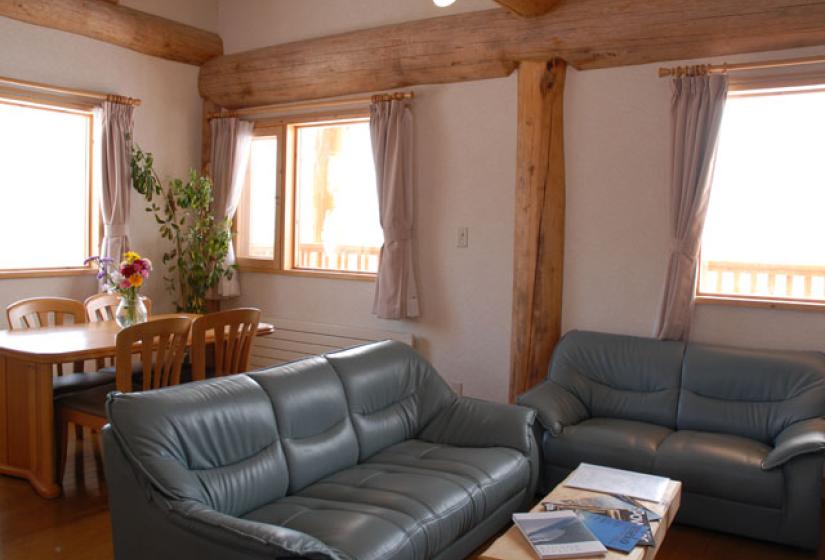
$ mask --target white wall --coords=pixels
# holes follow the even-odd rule
[[[669,251],[669,156],[670,138],[669,117],[670,97],[669,80],[657,78],[658,64],[630,67],[582,72],[570,71],[567,81],[565,121],[567,177],[567,211],[563,329],[590,329],[647,336],[652,335],[658,312]],[[762,348],[825,349],[825,313],[736,307],[720,305],[697,306],[692,340]],[[825,53],[825,47],[726,57],[727,62],[793,57]],[[693,62],[667,63],[668,66]]]
[[[200,157],[201,102],[197,92],[197,67],[159,59],[84,37],[31,25],[0,17],[0,75],[27,80],[125,95],[142,99],[143,103],[135,112],[135,139],[143,148],[155,153],[158,171],[162,179],[184,175],[190,167],[199,167]],[[57,295],[82,299],[95,292],[95,283],[92,277],[64,277],[32,279],[0,279],[0,309],[22,297]],[[144,211],[138,195],[133,192],[130,225],[134,248],[159,263],[164,249],[152,219]],[[170,310],[170,299],[165,292],[160,274],[155,274],[143,291],[155,301],[160,310]],[[203,23],[205,13],[212,13],[213,27],[216,27],[217,3],[212,1],[189,2],[195,16],[186,23]],[[131,0],[128,4],[136,8],[152,9],[143,5],[149,0]],[[33,223],[36,224],[37,209],[13,209],[31,214]],[[179,5],[176,14],[167,15],[181,17]],[[4,316],[0,326],[6,325]],[[2,240],[9,244],[15,240]]]
[[[367,326],[414,333],[419,348],[450,381],[462,383],[466,394],[502,400],[507,397],[510,338],[514,210],[516,94],[515,78],[416,88],[415,115],[416,232],[418,249],[418,276],[423,317],[413,321],[381,321],[371,315],[374,283],[277,275],[241,273],[243,294],[236,304],[261,307],[265,314],[286,318],[345,325]],[[456,247],[458,226],[469,226],[469,247],[461,250]]]
[[[463,12],[501,7],[492,0],[460,0],[451,6],[444,8],[437,8],[430,0],[219,0],[219,33],[224,40],[225,53],[230,53],[295,41],[384,25]]]

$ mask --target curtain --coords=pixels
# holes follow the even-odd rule
[[[238,206],[247,170],[254,126],[253,122],[243,121],[236,118],[216,118],[211,120],[211,165],[214,202],[214,213],[216,222],[233,218]],[[231,279],[223,278],[215,289],[209,294],[209,299],[221,299],[239,296],[241,292],[238,274],[234,272]],[[229,249],[225,262],[226,266],[235,264],[234,244],[230,243]]]
[[[380,253],[373,309],[373,313],[380,318],[397,319],[413,318],[419,316],[419,303],[414,269],[413,240],[414,199],[412,166],[413,136],[412,108],[408,100],[376,100],[371,106],[370,129],[376,175],[380,221],[384,236],[384,242]]]
[[[100,251],[101,257],[110,257],[119,263],[123,254],[129,250],[129,236],[128,221],[130,209],[132,135],[134,124],[134,105],[105,101],[102,108],[101,123],[101,207],[104,230]]]
[[[728,80],[726,75],[683,76],[674,80],[671,114],[672,122],[671,216],[672,220],[672,247],[656,333],[658,339],[685,340],[689,334],[693,310],[696,276],[701,237],[708,206],[720,126],[727,95]]]

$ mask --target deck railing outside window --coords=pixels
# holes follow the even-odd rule
[[[700,286],[699,295],[739,295],[745,297],[755,297],[802,300],[825,301],[825,266],[813,265],[793,265],[750,263],[718,261],[704,261],[700,275]]]

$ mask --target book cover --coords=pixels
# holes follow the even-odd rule
[[[565,480],[562,484],[565,486],[587,490],[627,496],[653,502],[662,502],[670,479],[663,477],[585,463],[581,463]]]
[[[607,550],[602,543],[573,511],[558,511],[517,514],[513,514],[513,521],[526,538],[541,559],[562,558],[570,558],[603,555]]]
[[[626,553],[631,551],[640,541],[645,533],[645,528],[630,522],[585,510],[577,512],[587,528],[608,548]]]
[[[637,502],[629,502],[617,497],[607,495],[605,496],[587,497],[574,500],[562,500],[558,502],[543,502],[544,507],[548,511],[560,509],[573,509],[577,510],[584,509],[603,515],[631,522],[645,528],[645,534],[639,544],[646,546],[655,546],[655,541],[650,523],[650,515],[655,516],[654,522],[660,520],[662,516],[646,508]]]

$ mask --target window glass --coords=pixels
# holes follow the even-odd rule
[[[825,128],[825,89],[809,88],[791,90],[733,93],[729,97],[722,124],[709,207],[702,241],[700,271],[699,294],[757,298],[825,301],[825,221],[822,217],[825,206],[825,155],[821,133]]]
[[[0,258],[0,270],[80,267],[90,251],[91,217],[90,153],[92,118],[90,114],[9,103],[0,100],[0,197],[4,211],[0,226],[0,239],[4,240]]]
[[[242,225],[238,232],[238,256],[244,258],[271,260],[275,257],[276,237],[276,220],[278,173],[278,137],[256,137],[252,142],[246,186],[240,214],[244,218],[238,221]]]
[[[368,120],[359,120],[353,122],[295,126],[295,167],[294,268],[359,273],[376,273],[378,264],[378,256],[384,239],[379,221],[376,185]]]

